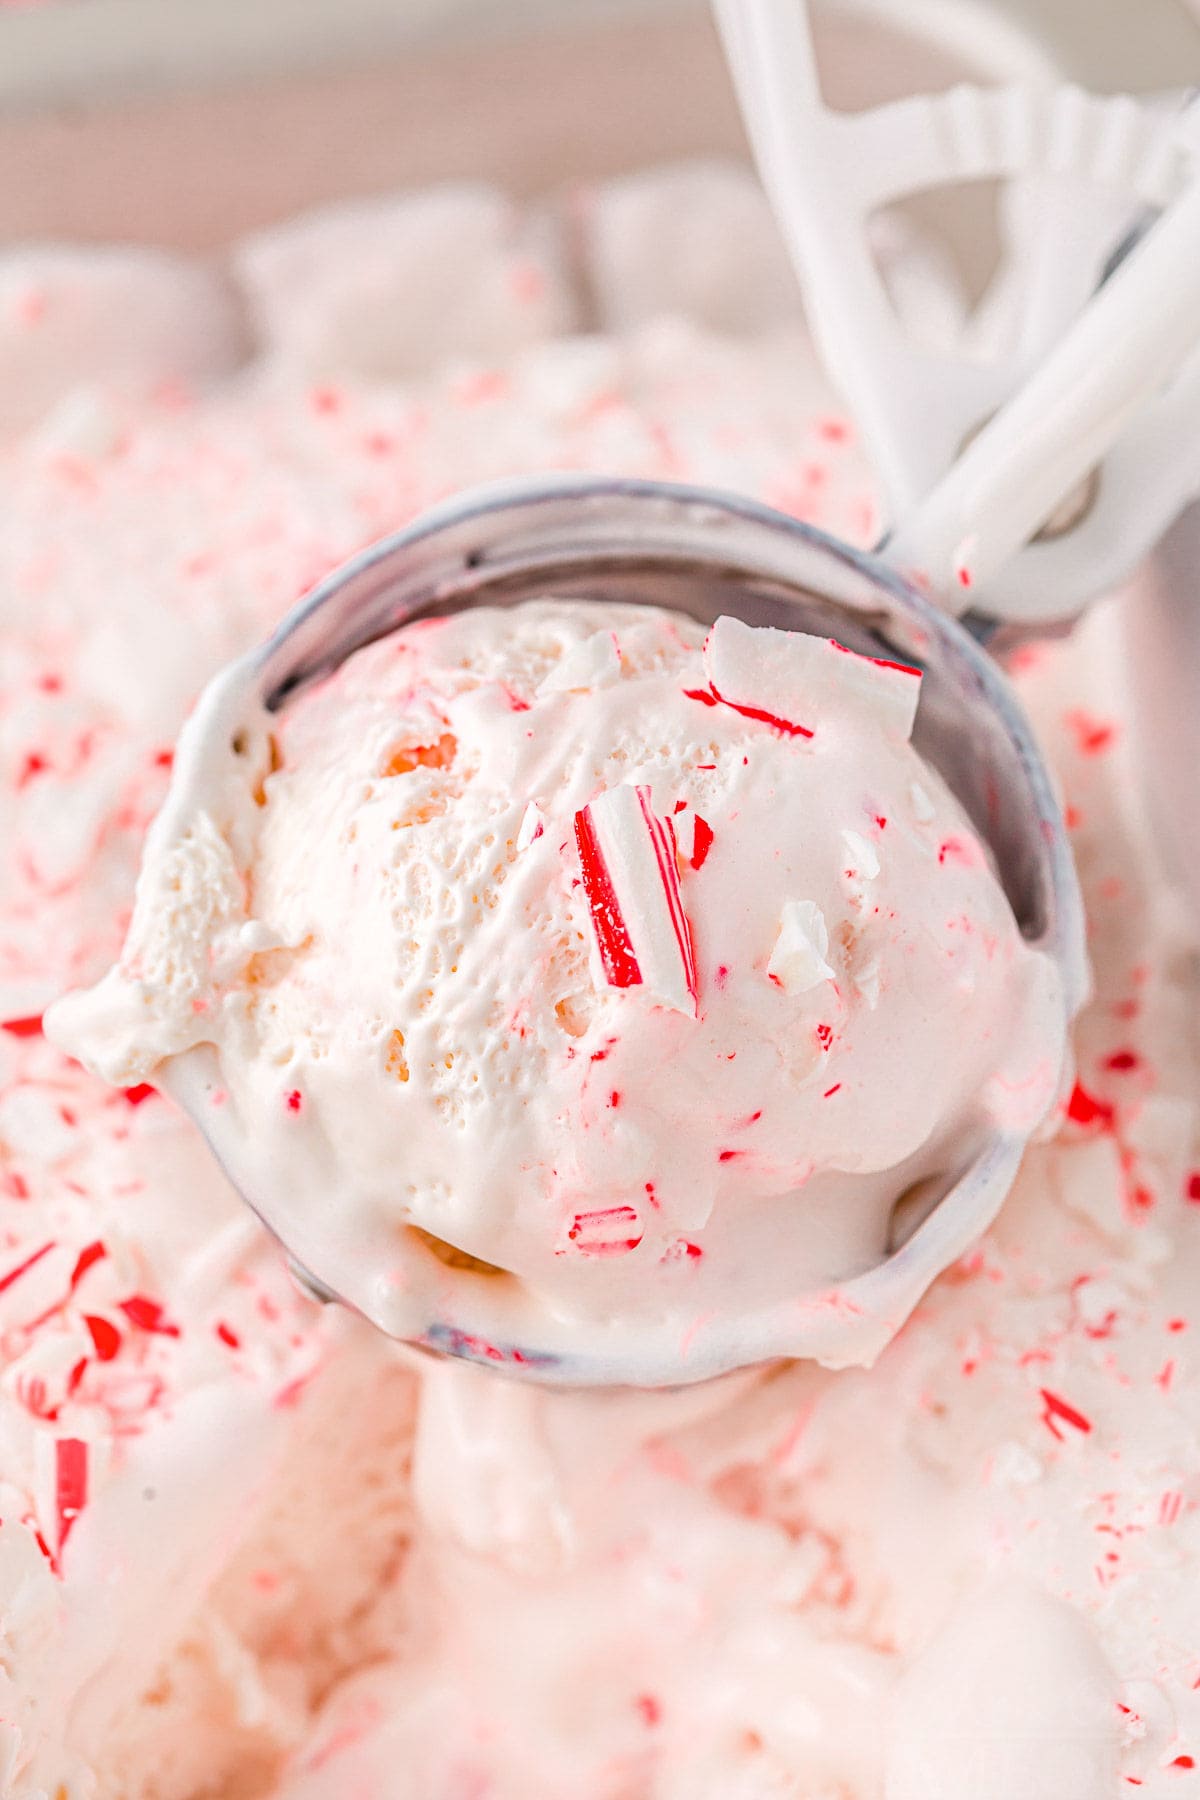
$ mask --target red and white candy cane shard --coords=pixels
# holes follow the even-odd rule
[[[623,988],[641,985],[643,979],[597,826],[595,802],[576,813],[575,826],[583,882],[590,909],[598,949],[608,985]]]
[[[568,1232],[568,1239],[577,1254],[595,1257],[627,1254],[641,1243],[643,1231],[639,1215],[633,1207],[624,1204],[575,1214]]]
[[[530,802],[526,807],[519,828],[515,844],[516,852],[522,852],[543,835],[545,827],[543,814],[535,802]]]
[[[886,731],[905,740],[911,738],[920,698],[922,673],[920,669],[898,661],[861,655],[834,640],[826,640],[835,659],[836,679],[845,692],[857,695],[877,713]]]
[[[671,821],[679,854],[692,870],[697,872],[703,867],[714,841],[714,832],[707,820],[690,809],[685,802],[679,802]]]
[[[71,1530],[88,1500],[88,1445],[76,1438],[61,1438],[55,1443],[54,1501],[55,1549],[60,1555]]]
[[[624,988],[640,986],[659,1004],[695,1016],[697,1009],[697,984],[691,932],[680,894],[677,849],[671,822],[654,814],[649,787],[626,785],[609,789],[576,814],[576,834],[585,891],[589,902],[600,957],[608,985]]]
[[[705,669],[714,697],[749,717],[758,718],[785,734],[811,737],[836,705],[857,701],[877,718],[884,730],[906,739],[910,736],[920,695],[921,671],[890,659],[862,656],[831,639],[803,633],[751,627],[725,615],[716,621],[704,647]]]
[[[694,818],[692,846],[688,860],[694,870],[699,871],[706,861],[714,840],[714,831],[705,818],[698,814]]]
[[[830,943],[826,921],[820,907],[808,900],[789,900],[783,906],[777,938],[768,963],[768,976],[787,993],[806,993],[821,983],[835,980],[835,972],[827,960]]]
[[[0,1330],[32,1329],[60,1305],[72,1290],[72,1271],[75,1261],[75,1252],[65,1244],[50,1239],[0,1271]]]

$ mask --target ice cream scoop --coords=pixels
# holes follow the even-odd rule
[[[1035,748],[1001,675],[963,629],[874,561],[753,502],[668,485],[564,480],[460,498],[364,554],[323,584],[266,645],[216,678],[183,732],[168,803],[152,831],[126,956],[100,987],[52,1008],[47,1030],[114,1080],[157,1080],[190,1111],[234,1181],[320,1290],[347,1301],[395,1336],[555,1383],[668,1385],[781,1355],[870,1362],[932,1281],[988,1225],[1062,1081],[1067,1024],[1085,989],[1079,902],[1060,817]]]

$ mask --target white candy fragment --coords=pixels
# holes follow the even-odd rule
[[[606,687],[619,679],[621,670],[619,650],[613,632],[606,630],[593,633],[567,651],[539,685],[538,694],[585,691]]]
[[[875,846],[856,832],[848,829],[841,832],[854,875],[862,882],[872,881],[879,876],[881,865]]]
[[[704,645],[704,664],[713,702],[723,704],[748,717],[759,719],[787,735],[808,738],[813,736],[812,712],[818,697],[817,676],[819,656],[828,648],[827,640],[766,628],[753,628],[736,619],[724,615],[716,621]]]
[[[642,987],[656,1002],[695,1017],[697,1010],[697,984],[691,934],[680,896],[677,853],[672,823],[653,814],[649,788],[626,784],[608,790],[576,814],[576,836],[584,887],[590,907],[598,952],[608,986],[621,988]]]
[[[523,852],[544,833],[545,825],[543,814],[535,802],[530,802],[525,809],[518,831],[515,846],[518,853]]]
[[[679,856],[686,863],[691,863],[695,846],[695,814],[690,807],[685,804],[676,808],[671,816],[671,824]]]
[[[829,639],[803,633],[751,627],[734,618],[724,617],[717,620],[705,644],[704,660],[713,702],[727,705],[748,717],[757,718],[788,735],[812,738],[821,720],[848,702],[861,704],[887,734],[907,740],[911,735],[920,693],[921,671],[893,661],[862,656]]]
[[[880,958],[876,955],[871,958],[854,977],[854,987],[865,1002],[869,1010],[875,1010],[881,993],[882,975]]]
[[[788,993],[806,993],[824,981],[834,979],[834,971],[826,960],[829,947],[828,927],[821,909],[814,902],[793,900],[785,903],[781,913],[779,933],[768,964],[768,975]]]
[[[1074,1310],[1085,1327],[1094,1330],[1104,1330],[1129,1306],[1131,1298],[1129,1291],[1111,1281],[1097,1278],[1082,1281],[1073,1289],[1072,1298]]]
[[[921,670],[897,661],[861,655],[832,640],[816,640],[826,643],[833,659],[834,690],[840,700],[853,695],[861,700],[878,719],[885,732],[904,741],[910,740],[918,708],[922,678]]]

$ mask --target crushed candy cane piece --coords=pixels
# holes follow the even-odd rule
[[[537,690],[539,695],[558,693],[587,691],[608,686],[620,678],[621,668],[619,647],[611,630],[601,630],[593,633],[567,650],[542,681]]]
[[[569,1240],[579,1254],[596,1257],[625,1254],[636,1248],[642,1239],[643,1229],[637,1211],[630,1205],[619,1205],[575,1214],[568,1232]]]
[[[42,1014],[11,1018],[0,1022],[0,1029],[17,1038],[40,1037],[43,1031]]]
[[[1115,1116],[1115,1106],[1091,1094],[1077,1080],[1067,1102],[1067,1116],[1072,1122],[1086,1126],[1096,1126],[1101,1129],[1111,1129]]]
[[[72,1290],[71,1273],[75,1260],[74,1254],[69,1247],[56,1241],[51,1241],[35,1247],[34,1251],[5,1269],[0,1287],[0,1330],[30,1329],[62,1303]]]
[[[122,1340],[121,1332],[113,1322],[102,1315],[94,1314],[85,1314],[82,1320],[91,1338],[95,1355],[100,1362],[108,1362],[114,1359],[119,1352]]]
[[[118,1307],[132,1325],[148,1333],[169,1337],[180,1337],[180,1327],[169,1320],[161,1303],[146,1295],[136,1294],[117,1303]]]
[[[797,647],[826,642],[770,628],[757,629],[724,615],[716,621],[703,647],[704,664],[714,701],[785,734],[811,738],[815,732],[803,719],[813,697],[803,671],[796,667]],[[810,653],[801,648],[798,657],[803,661]]]
[[[880,872],[881,865],[877,851],[871,843],[855,831],[846,829],[841,834],[851,862],[851,872],[860,880],[866,882],[876,879]]]
[[[527,806],[521,820],[514,847],[518,853],[522,852],[543,835],[545,828],[544,816],[536,803],[530,802]]]
[[[76,1438],[62,1438],[56,1444],[56,1509],[58,1529],[58,1549],[61,1553],[71,1529],[86,1505],[88,1493],[88,1449],[86,1443]]]
[[[1059,1424],[1068,1426],[1085,1436],[1092,1431],[1092,1422],[1075,1407],[1051,1390],[1042,1387],[1040,1394],[1044,1406],[1042,1421],[1060,1442],[1064,1436]]]
[[[828,927],[821,909],[814,902],[792,900],[785,903],[781,913],[779,933],[768,963],[768,975],[787,993],[808,992],[822,982],[834,979],[834,972],[826,959],[829,947]]]
[[[663,1264],[700,1261],[704,1255],[700,1245],[691,1240],[680,1237],[668,1245],[660,1260]]]
[[[693,811],[685,800],[676,803],[672,820],[678,851],[684,862],[695,871],[699,871],[706,861],[714,839],[713,829],[703,817]]]
[[[38,1434],[35,1503],[36,1516],[41,1525],[45,1550],[52,1567],[59,1573],[63,1548],[89,1497],[89,1444],[76,1436]]]
[[[5,1397],[14,1400],[34,1417],[46,1421],[55,1421],[74,1391],[92,1348],[90,1337],[82,1326],[72,1321],[63,1328],[33,1333],[17,1356],[5,1368],[0,1384]]]
[[[849,699],[859,699],[888,733],[906,740],[911,736],[920,696],[921,670],[889,659],[863,656],[832,639],[803,633],[751,627],[727,616],[716,621],[704,648],[705,667],[713,695],[720,702],[788,731],[810,736],[826,714]]]
[[[4,1291],[55,1248],[54,1241],[48,1241],[0,1275],[0,1294]]]
[[[694,818],[692,847],[688,859],[693,870],[698,871],[702,868],[714,840],[713,829],[703,817],[697,814]]]
[[[596,827],[593,806],[583,808],[575,817],[576,838],[584,887],[590,908],[597,945],[606,979],[610,986],[625,988],[642,984],[642,976]]]
[[[854,987],[865,1002],[868,1008],[873,1011],[877,1007],[881,991],[882,981],[882,970],[879,955],[874,955],[854,975]]]
[[[96,1240],[84,1246],[77,1256],[70,1279],[70,1289],[73,1293],[92,1267],[108,1258],[108,1250],[103,1242]]]
[[[607,983],[615,988],[643,987],[656,1002],[695,1017],[697,1009],[697,983],[691,933],[680,895],[676,841],[670,819],[660,819],[652,810],[650,788],[624,785],[607,790],[576,814],[576,841],[599,954]]]

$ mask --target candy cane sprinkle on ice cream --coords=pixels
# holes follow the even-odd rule
[[[654,815],[649,787],[624,785],[606,791],[577,813],[575,823],[580,865],[600,958],[608,985],[621,988],[642,987],[658,1003],[695,1016],[697,1008],[696,971],[690,930],[680,891],[677,849],[672,821]]]

